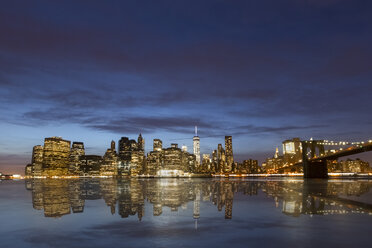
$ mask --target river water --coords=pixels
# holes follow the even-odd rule
[[[372,180],[348,180],[334,179],[330,180],[274,179],[186,179],[168,178],[165,179],[41,179],[0,182],[0,247],[237,247],[372,247]]]

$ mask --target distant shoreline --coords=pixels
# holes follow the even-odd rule
[[[169,178],[303,178],[303,173],[294,173],[292,174],[199,174],[184,176],[152,176],[148,175],[128,176],[71,176],[39,177],[20,177],[14,178],[10,176],[0,177],[0,180],[7,180],[30,179],[72,179],[95,178],[152,178],[156,179]],[[363,178],[372,178],[372,173],[328,173],[329,179],[338,178],[346,178],[350,179],[354,178],[358,179]]]

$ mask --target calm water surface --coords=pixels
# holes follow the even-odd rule
[[[306,181],[298,179],[243,179],[239,180],[217,179],[84,179],[77,180],[46,179],[37,180],[0,181],[0,247],[315,247],[372,247],[372,181],[364,180],[312,180]]]

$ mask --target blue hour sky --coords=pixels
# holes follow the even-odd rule
[[[0,171],[7,173],[23,173],[25,164],[30,163],[32,146],[43,143],[44,137],[59,136],[72,141],[84,141],[88,154],[103,155],[111,140],[117,141],[121,136],[136,138],[141,132],[146,140],[146,151],[152,150],[152,139],[161,138],[165,146],[175,143],[187,145],[191,153],[194,125],[198,125],[202,153],[211,153],[218,143],[223,143],[225,135],[233,135],[234,155],[237,161],[247,158],[263,159],[272,155],[283,140],[295,137],[355,141],[372,139],[372,79],[372,1],[345,0],[199,1],[87,1],[11,1],[1,2],[0,16]],[[371,162],[371,154],[365,158]]]

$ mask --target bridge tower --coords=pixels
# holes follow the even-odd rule
[[[304,178],[328,178],[327,164],[327,160],[316,160],[316,149],[317,147],[319,151],[319,155],[324,153],[324,145],[321,145],[317,143],[320,142],[315,140],[311,140],[309,141],[302,141],[302,161],[304,176]],[[308,156],[307,151],[310,147],[310,152],[311,160],[309,160]]]

